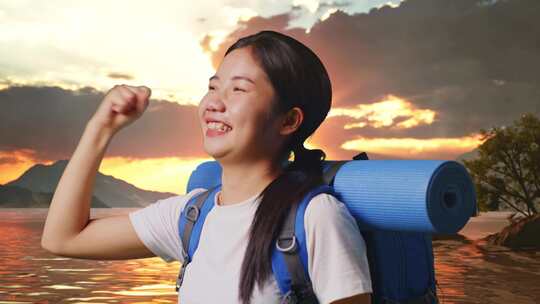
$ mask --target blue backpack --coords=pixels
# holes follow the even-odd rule
[[[439,303],[436,293],[436,285],[431,235],[423,232],[375,231],[360,231],[366,243],[367,255],[372,283],[372,304],[435,304]],[[283,296],[283,303],[319,303],[313,291],[311,282],[309,278],[307,262],[308,260],[304,227],[304,216],[306,208],[313,197],[321,193],[335,194],[332,185],[336,173],[344,161],[336,161],[324,174],[324,183],[310,190],[299,203],[293,204],[281,230],[272,254],[272,269],[276,280]],[[182,254],[184,261],[181,266],[176,283],[176,291],[180,289],[186,268],[197,249],[203,225],[207,215],[214,206],[214,197],[222,186],[218,185],[190,198],[179,218],[179,233],[183,246]],[[364,151],[353,158],[355,160],[367,159],[367,155]]]

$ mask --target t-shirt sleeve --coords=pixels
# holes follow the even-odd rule
[[[372,285],[367,257],[366,245],[354,218],[350,213],[344,203],[332,195],[326,193],[322,193],[313,197],[306,210],[304,224],[306,233],[308,256],[308,270],[313,286],[314,291],[320,303],[327,303],[359,294],[372,292]]]
[[[145,207],[129,213],[129,217],[132,225],[137,235],[144,245],[157,256],[161,258],[168,263],[175,261],[183,262],[181,253],[182,245],[178,231],[178,219],[186,204],[192,196],[205,190],[201,188],[191,190],[188,194],[174,196],[164,199],[159,200]]]

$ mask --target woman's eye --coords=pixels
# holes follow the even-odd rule
[[[240,88],[236,87],[232,90],[235,91],[240,91],[244,92],[246,91]]]
[[[210,86],[209,85],[208,90],[214,90],[214,87],[212,86]]]

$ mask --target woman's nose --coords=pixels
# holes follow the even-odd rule
[[[207,107],[208,110],[219,111],[224,111],[225,109],[225,101],[224,103],[225,96],[225,92],[221,92],[218,90],[215,91],[209,99]]]

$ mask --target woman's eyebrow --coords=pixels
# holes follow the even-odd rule
[[[233,79],[231,80],[245,80],[252,83],[253,84],[255,84],[255,82],[251,79],[249,77],[243,76],[235,76],[231,78]],[[215,75],[211,77],[210,76],[209,81],[215,80],[219,80],[219,77]]]

